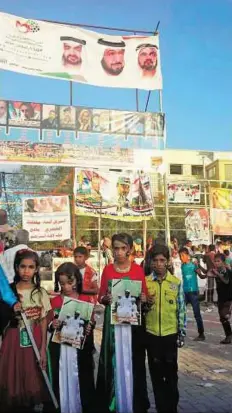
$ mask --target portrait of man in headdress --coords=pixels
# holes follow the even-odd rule
[[[125,65],[125,61],[124,57],[125,53],[125,42],[123,41],[114,42],[102,39],[98,39],[98,44],[102,45],[104,48],[103,56],[101,62],[102,67],[105,72],[109,75],[113,76],[117,76],[121,74],[123,70]]]

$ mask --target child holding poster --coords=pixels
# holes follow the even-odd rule
[[[93,337],[92,339],[94,323],[91,319],[86,329],[86,333],[85,342],[81,351],[71,345],[69,346],[61,341],[61,343],[51,341],[49,347],[51,357],[52,377],[52,383],[57,399],[60,400],[60,409],[61,413],[67,413],[71,412],[80,413],[90,413],[94,411],[95,386],[94,384]],[[84,302],[90,302],[89,296],[82,294],[82,277],[76,265],[72,261],[59,266],[55,274],[55,291],[57,292],[61,289],[60,294],[51,300],[51,305],[55,316],[49,326],[51,332],[61,330],[64,336],[74,337],[73,325],[79,321],[80,315],[75,311],[73,323],[71,319],[71,313],[66,314],[65,326],[62,329],[62,324],[58,317],[61,311],[63,304],[69,298],[71,302],[73,299]]]
[[[125,324],[115,324],[112,320],[112,310],[111,305],[116,306],[113,297],[118,294],[117,301],[119,308],[122,304],[123,298],[120,289],[114,293],[112,284],[117,280],[128,280],[128,284],[125,289],[122,284],[124,294],[126,289],[131,288],[134,281],[140,282],[141,286],[140,302],[146,302],[146,289],[144,273],[141,267],[130,261],[130,254],[133,247],[133,240],[131,236],[127,234],[115,234],[112,238],[112,243],[114,258],[114,264],[110,264],[104,268],[102,276],[99,297],[98,301],[105,306],[105,311],[102,343],[99,364],[97,383],[98,404],[97,405],[98,411],[102,413],[111,412],[123,413],[130,412],[139,413],[147,411],[149,406],[146,384],[145,357],[145,333],[142,325],[134,325],[130,322]],[[130,301],[131,312],[137,313],[139,306],[133,301],[128,300],[130,291],[126,291],[124,302]]]

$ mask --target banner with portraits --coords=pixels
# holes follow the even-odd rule
[[[45,241],[66,240],[70,239],[71,234],[70,217],[70,213],[69,196],[49,196],[47,197],[39,197],[23,199],[23,228],[29,232],[29,241]]]
[[[100,216],[120,220],[142,220],[152,216],[154,211],[150,180],[150,176],[146,173],[142,171],[126,171],[122,173],[112,172],[101,172],[89,169],[76,169],[75,174],[75,185],[74,189],[76,208],[76,214],[90,216]]]
[[[207,246],[210,242],[209,219],[209,214],[207,209],[203,208],[198,208],[200,209],[186,209],[185,212],[185,219],[186,235],[186,239],[188,239],[192,241],[194,245],[206,244]]]
[[[168,198],[168,202],[171,203],[181,203],[198,204],[200,203],[201,185],[197,183],[179,183],[171,182],[167,184]]]
[[[132,164],[134,160],[134,149],[157,150],[164,149],[165,135],[165,117],[163,113],[148,113],[123,111],[82,107],[50,105],[33,102],[12,101],[0,100],[0,161],[5,162],[24,163],[26,162],[71,165],[75,166],[77,163],[82,166],[91,162],[102,165],[117,165],[126,166]]]
[[[99,86],[142,89],[147,90],[162,89],[162,80],[160,59],[159,38],[158,34],[151,36],[124,36],[103,34],[64,24],[51,23],[19,17],[4,13],[0,13],[1,22],[0,29],[0,68],[30,75],[41,76]]]

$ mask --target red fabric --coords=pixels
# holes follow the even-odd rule
[[[142,281],[142,292],[146,294],[147,296],[147,288],[146,286],[144,273],[142,267],[135,263],[131,263],[131,267],[129,271],[125,273],[120,273],[116,271],[113,264],[110,264],[105,267],[102,274],[101,283],[98,299],[99,303],[101,298],[101,297],[105,295],[107,292],[108,286],[108,282],[113,279],[128,278],[131,280],[138,281]]]
[[[0,354],[0,398],[1,402],[0,411],[6,411],[6,408],[13,406],[32,406],[40,403],[47,402],[49,398],[40,369],[37,363],[33,348],[32,347],[24,348],[20,347],[19,328],[9,328],[7,331],[2,343]],[[41,330],[40,325],[36,325],[33,329],[33,333],[38,349],[41,345]]]
[[[97,273],[96,272],[93,268],[88,265],[86,265],[85,268],[85,270],[83,278],[83,291],[88,291],[88,290],[96,288],[96,281],[92,281],[93,276]],[[97,295],[89,295],[89,301],[94,304],[98,303],[97,302]]]

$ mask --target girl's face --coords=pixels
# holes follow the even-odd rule
[[[122,242],[118,241],[114,241],[113,248],[113,252],[116,262],[121,263],[125,262],[129,257],[130,253],[130,247]]]
[[[70,296],[73,292],[75,288],[76,284],[76,280],[74,278],[70,278],[66,275],[60,275],[59,278],[59,283],[61,288],[61,292],[66,296]]]
[[[21,281],[31,283],[34,276],[37,270],[36,264],[34,260],[30,258],[26,258],[28,259],[22,259],[18,267],[18,270]]]

